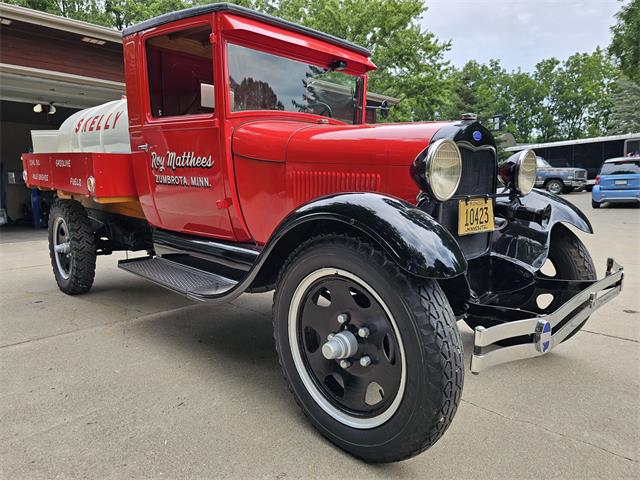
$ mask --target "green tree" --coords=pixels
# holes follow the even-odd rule
[[[471,59],[461,70],[454,71],[450,78],[452,85],[449,101],[442,113],[443,118],[459,118],[462,113],[476,113],[481,122],[488,122],[495,114],[503,114],[508,108],[508,102],[505,96],[507,85],[507,74],[498,60],[490,60],[488,64],[481,64]]]
[[[614,85],[611,100],[612,105],[607,127],[607,133],[612,134],[623,134],[640,132],[640,84],[634,82],[623,76],[621,76]]]
[[[605,131],[609,112],[611,107],[611,87],[617,76],[617,72],[606,55],[599,47],[591,54],[577,53],[569,57],[557,71],[553,88],[555,116],[562,137],[571,139],[598,135]]]
[[[502,113],[505,119],[505,128],[508,132],[512,133],[519,142],[529,142],[533,140],[535,125],[535,119],[541,117],[542,103],[544,99],[542,92],[533,76],[527,72],[518,70],[507,76],[507,87],[506,96],[510,105]]]
[[[613,35],[612,42],[609,48],[609,53],[616,58],[620,68],[628,78],[629,78],[640,84],[640,0],[630,0],[628,4],[622,6],[618,13],[616,14],[617,22],[611,29]]]
[[[25,7],[66,17],[104,25],[107,22],[103,15],[104,11],[100,0],[8,0],[7,3],[16,4]]]

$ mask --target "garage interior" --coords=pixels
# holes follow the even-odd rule
[[[124,93],[121,32],[111,29],[0,2],[0,175],[0,226],[43,226],[46,222],[47,205],[52,194],[28,190],[23,181],[20,154],[32,150],[30,130],[57,129],[67,117],[79,110],[120,98]]]

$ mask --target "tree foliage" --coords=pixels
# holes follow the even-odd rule
[[[622,134],[640,132],[640,84],[634,82],[623,76],[621,76],[613,87],[613,92],[611,98],[612,108],[609,116],[607,133],[612,134]]]
[[[611,29],[613,36],[609,51],[617,60],[621,69],[625,74],[629,78],[640,84],[640,0],[630,0],[628,4],[623,5],[616,15],[617,23]]]
[[[483,65],[471,60],[461,69],[454,72],[451,100],[443,113],[445,118],[457,118],[463,112],[475,112],[483,123],[489,123],[493,116],[501,115],[506,130],[522,142],[538,139],[544,141],[593,136],[604,132],[612,102],[610,89],[618,73],[602,50],[597,49],[591,53],[576,53],[563,62],[555,58],[545,59],[537,64],[533,73],[520,71],[506,72],[498,60],[492,60]]]

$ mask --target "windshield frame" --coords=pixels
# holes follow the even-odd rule
[[[364,123],[364,108],[366,97],[367,73],[355,73],[346,69],[338,72],[355,78],[355,97],[357,102],[354,106],[353,120],[351,122],[310,112],[301,112],[284,110],[268,109],[242,110],[233,110],[231,104],[230,70],[229,65],[229,45],[234,45],[262,53],[279,57],[289,60],[325,69],[328,67],[312,58],[303,58],[278,49],[267,48],[262,45],[234,38],[223,40],[222,51],[224,67],[224,82],[227,93],[225,101],[225,116],[230,119],[246,117],[265,116],[292,117],[299,117],[317,121],[321,119],[327,123],[345,125],[359,125]]]

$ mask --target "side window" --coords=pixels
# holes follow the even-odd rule
[[[148,71],[151,113],[153,117],[181,116],[214,112],[213,60],[210,40],[211,28],[207,26],[200,26],[148,39],[146,43],[146,52]]]

